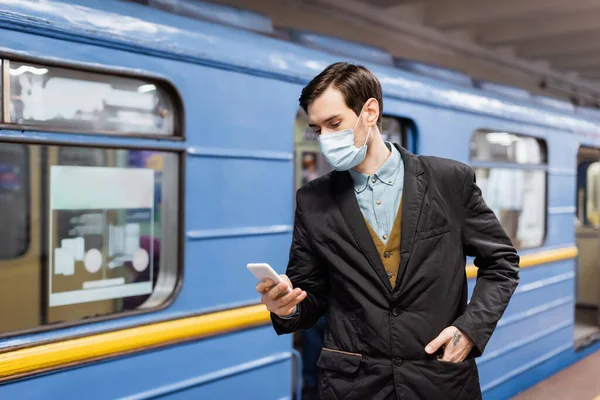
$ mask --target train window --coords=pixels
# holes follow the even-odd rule
[[[405,133],[406,127],[400,119],[384,115],[382,117],[382,130],[381,132],[383,140],[388,142],[400,144],[401,146],[405,146]]]
[[[308,125],[308,117],[302,108],[298,108],[294,129],[296,169],[296,176],[295,187],[298,188],[310,181],[318,177],[328,173],[332,170],[326,160],[320,152],[318,137]],[[405,146],[406,134],[408,124],[407,120],[384,115],[381,122],[382,127],[381,132],[383,140]]]
[[[0,233],[3,245],[0,255],[0,334],[35,328],[43,325],[70,322],[156,307],[164,303],[175,289],[178,276],[178,155],[172,152],[84,147],[31,145],[0,143],[0,171],[6,170],[7,178],[1,172],[0,201],[4,201]],[[14,304],[20,305],[18,314],[13,312]],[[38,165],[35,171],[24,166]],[[42,244],[26,246],[28,241]],[[20,176],[14,177],[17,166]]]
[[[0,260],[18,258],[26,252],[29,245],[29,226],[30,218],[28,205],[29,201],[29,154],[26,145],[8,143],[0,146],[0,211],[0,237],[2,241],[0,248]]]
[[[587,193],[586,198],[586,209],[587,223],[597,227],[600,226],[600,162],[594,162],[587,167],[587,180],[586,189]]]
[[[8,66],[8,90],[9,121],[4,121],[25,126],[31,125],[55,129],[64,129],[119,134],[175,135],[176,125],[176,111],[174,97],[158,83],[152,81],[58,67],[12,61],[4,61]]]
[[[472,139],[470,147],[471,151],[471,159],[475,161],[483,161],[506,162],[524,164],[539,164],[547,162],[545,146],[543,141],[536,138],[523,136],[505,132],[481,131],[477,131]]]
[[[493,210],[515,247],[521,249],[539,246],[543,243],[546,226],[546,167],[547,159],[545,142],[539,139],[503,132],[477,131],[473,137],[471,144],[471,155],[474,162],[477,182],[489,207]],[[486,166],[484,162],[492,162],[498,165]],[[515,164],[523,165],[517,168]]]

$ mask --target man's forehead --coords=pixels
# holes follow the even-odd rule
[[[313,101],[308,107],[308,113],[310,124],[319,124],[335,116],[345,113],[348,109],[341,93],[334,89],[327,89],[324,93]]]

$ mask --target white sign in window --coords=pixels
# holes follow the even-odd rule
[[[49,306],[51,307],[148,294],[153,291],[152,239],[148,250],[139,244],[142,233],[154,238],[154,193],[155,187],[154,170],[147,168],[130,168],[63,166],[52,165],[50,169],[50,197],[49,248],[51,252],[49,259]],[[139,272],[149,271],[147,280],[134,279]]]

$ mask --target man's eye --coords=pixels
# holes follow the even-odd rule
[[[331,124],[332,129],[333,128],[337,128],[340,124],[339,122],[335,122]]]

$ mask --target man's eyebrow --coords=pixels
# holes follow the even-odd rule
[[[342,114],[337,114],[332,116],[331,116],[323,121],[325,123],[327,123],[336,118],[340,117],[341,115]],[[309,122],[309,127],[316,127],[317,125],[318,124],[310,123]]]

